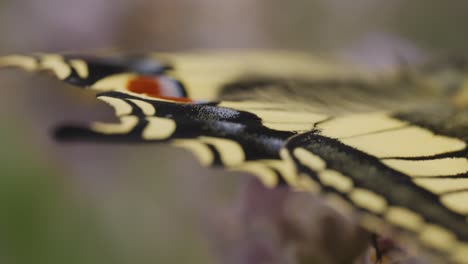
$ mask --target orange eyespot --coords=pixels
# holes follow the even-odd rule
[[[139,76],[129,80],[127,84],[127,89],[132,92],[145,95],[156,98],[179,102],[183,102],[187,103],[194,102],[190,98],[169,96],[167,94],[167,90],[171,87],[164,89],[158,77],[153,77]]]

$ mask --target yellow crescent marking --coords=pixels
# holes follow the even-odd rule
[[[319,193],[321,189],[321,187],[319,183],[318,183],[309,176],[306,174],[299,174],[299,176],[297,178],[296,184],[295,188],[299,191],[307,191],[313,193]]]
[[[88,78],[89,74],[88,66],[86,62],[84,60],[78,59],[73,59],[69,61],[69,64],[73,67],[80,78],[84,79]]]
[[[280,165],[281,163],[281,168],[276,167],[277,170],[279,170],[282,176],[286,182],[292,186],[296,185],[297,177],[297,173],[296,166],[288,150],[284,148],[282,148],[279,153],[281,160]]]
[[[343,143],[377,157],[409,157],[428,156],[466,149],[466,145],[464,141],[454,138],[436,135],[429,130],[414,126],[373,134],[341,139]]]
[[[297,182],[296,184],[297,178],[295,168],[293,168],[287,163],[281,160],[262,160],[262,162],[263,162],[272,168],[277,170],[282,176],[289,185],[293,187],[296,186]]]
[[[134,116],[122,116],[120,119],[120,123],[114,124],[107,123],[97,122],[92,123],[90,128],[94,131],[105,134],[124,134],[129,132],[136,126],[138,122],[138,118]]]
[[[380,218],[374,215],[368,214],[369,213],[364,213],[360,218],[360,225],[366,229],[370,231],[379,233],[384,227],[385,225],[384,221]]]
[[[450,251],[453,247],[456,242],[456,238],[454,234],[450,231],[442,227],[430,224],[426,224],[420,233],[420,240],[425,244],[431,247],[444,251]]]
[[[428,160],[404,160],[392,159],[382,160],[383,163],[388,166],[406,174],[410,176],[436,176],[453,175],[468,172],[468,162],[466,158],[440,158],[442,159]]]
[[[124,101],[124,100],[111,97],[103,96],[99,96],[97,99],[102,101],[108,104],[113,107],[114,110],[116,115],[119,116],[127,115],[131,113],[132,112],[132,108],[131,105]]]
[[[424,219],[418,214],[408,209],[400,207],[390,207],[385,215],[385,219],[389,221],[390,223],[403,228],[416,232],[423,228],[424,223]]]
[[[458,213],[466,215],[468,214],[468,190],[467,192],[455,193],[443,195],[441,198],[441,202],[450,209]]]
[[[156,114],[156,110],[154,106],[149,103],[148,103],[144,101],[133,99],[127,99],[137,105],[142,111],[145,115],[149,116],[153,116]]]
[[[247,162],[239,166],[234,167],[229,170],[236,171],[243,171],[248,172],[252,174],[258,178],[265,186],[271,188],[275,187],[278,183],[278,179],[276,174],[273,170],[263,163],[259,161],[254,161],[256,162]]]
[[[323,159],[307,150],[302,148],[296,148],[293,152],[294,156],[298,159],[300,163],[308,167],[317,173],[321,183],[325,185],[330,186],[341,192],[346,193],[352,190],[353,184],[352,180],[348,177],[344,175],[339,172],[332,170],[327,170],[325,161]]]
[[[43,69],[48,69],[53,71],[57,77],[58,79],[63,80],[67,78],[71,73],[71,69],[69,65],[65,63],[65,62],[62,56],[58,55],[54,55],[50,54],[51,55],[44,55],[41,57],[40,64],[40,68]]]
[[[203,142],[213,145],[216,148],[220,155],[221,160],[225,166],[234,166],[239,165],[243,163],[245,159],[245,155],[242,147],[236,142],[232,140],[212,137],[207,137],[203,136],[198,138]]]
[[[377,214],[382,213],[386,210],[387,206],[387,203],[385,199],[381,196],[375,193],[365,189],[357,188],[356,188],[349,194],[349,198],[357,205],[372,212]]]
[[[293,150],[293,155],[304,165],[315,171],[320,171],[325,169],[326,168],[326,164],[324,160],[318,156],[303,148],[297,148]]]
[[[407,123],[390,117],[385,113],[373,113],[369,114],[359,114],[340,117],[335,118],[329,121],[324,122],[317,125],[317,128],[320,129],[322,134],[332,138],[340,138],[357,136],[357,135],[375,132],[390,129],[406,126]]]
[[[157,117],[148,117],[145,119],[149,122],[148,123],[144,129],[142,135],[143,138],[147,140],[160,140],[169,138],[175,131],[176,129],[176,123],[172,119]]]
[[[465,79],[460,87],[456,93],[452,96],[452,100],[456,106],[462,109],[467,107],[468,105],[468,81],[465,77]]]
[[[10,56],[5,56],[0,58],[0,67],[18,67],[28,71],[32,71],[37,69],[38,65],[37,61],[35,58],[27,56],[17,55],[8,55]]]
[[[415,179],[413,180],[417,185],[426,189],[432,192],[432,193],[439,194],[446,192],[454,191],[468,188],[468,179],[463,179],[457,178],[459,179],[449,178],[437,178],[431,179],[426,178],[422,179]]]
[[[339,191],[343,193],[346,193],[352,190],[353,184],[352,180],[340,173],[336,171],[332,170],[325,170],[318,173],[318,176],[321,182],[325,185],[330,186]]]
[[[120,73],[122,74],[117,74],[106,77],[102,79],[101,79],[92,85],[91,86],[92,89],[100,91],[119,90],[126,91],[127,89],[127,84],[129,80],[134,78],[138,75],[130,73],[129,73]]]
[[[329,193],[325,195],[325,199],[330,205],[333,208],[338,212],[342,214],[347,217],[353,216],[353,212],[355,212],[354,208],[351,203],[339,195],[334,193]]]
[[[172,141],[172,144],[177,147],[180,147],[186,149],[190,151],[198,158],[200,163],[204,166],[209,166],[209,165],[213,164],[214,158],[212,151],[209,148],[206,144],[202,143],[197,140],[189,139],[186,140],[182,139],[179,139]]]
[[[468,244],[466,243],[459,243],[455,248],[453,251],[452,260],[456,262],[457,263],[468,263]]]

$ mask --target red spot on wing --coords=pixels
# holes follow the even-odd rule
[[[141,94],[145,94],[152,97],[158,97],[162,96],[161,92],[160,85],[156,78],[144,77],[139,77],[131,79],[130,79],[127,85],[127,89],[132,92]]]
[[[161,88],[161,84],[157,77],[139,76],[129,80],[127,84],[127,89],[132,92],[146,95],[151,97],[180,102],[184,102],[188,103],[193,102],[190,98],[182,97],[175,97],[167,96],[163,93],[163,89]]]

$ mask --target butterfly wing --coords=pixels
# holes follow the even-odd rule
[[[349,71],[347,67],[330,67],[301,55],[280,54],[241,54],[224,55],[188,54],[179,55],[156,54],[144,59],[109,59],[54,55],[20,56],[5,57],[0,62],[4,66],[17,66],[30,70],[49,70],[59,79],[86,89],[104,91],[96,96],[113,107],[120,122],[116,124],[93,123],[88,125],[68,125],[57,130],[57,137],[64,140],[87,140],[121,142],[165,142],[188,149],[196,154],[203,165],[220,165],[232,170],[246,170],[257,176],[266,186],[288,185],[295,189],[323,194],[333,204],[340,206],[340,210],[356,208],[362,212],[361,221],[364,227],[377,232],[389,224],[417,236],[423,244],[449,255],[454,261],[463,262],[468,258],[468,227],[466,220],[468,213],[468,168],[466,143],[468,136],[466,128],[468,113],[452,104],[443,89],[435,90],[431,87],[406,80],[395,78],[372,79]]]

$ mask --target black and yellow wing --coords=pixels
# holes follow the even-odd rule
[[[152,54],[144,57],[114,58],[40,54],[33,56],[8,56],[0,60],[0,66],[15,66],[33,71],[40,70],[50,72],[59,79],[82,88],[101,91],[96,97],[112,106],[120,122],[113,124],[95,122],[83,125],[71,124],[57,129],[56,136],[62,140],[81,140],[148,143],[164,142],[193,151],[203,165],[218,165],[228,169],[249,171],[270,188],[284,184],[298,190],[322,194],[341,210],[359,211],[362,226],[374,232],[379,232],[386,226],[393,226],[416,238],[424,245],[446,255],[453,262],[468,263],[468,162],[467,158],[468,122],[468,109],[464,106],[466,90],[463,77],[463,69],[455,69],[461,77],[447,84],[439,82],[433,70],[424,70],[408,74],[369,75],[335,63],[329,64],[302,54],[252,52],[224,54]]]

